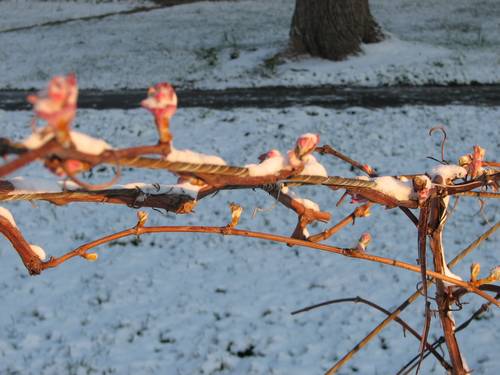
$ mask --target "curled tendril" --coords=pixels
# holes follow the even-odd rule
[[[67,166],[62,162],[62,169],[66,174],[68,178],[79,186],[85,189],[90,191],[101,190],[108,188],[115,184],[121,177],[121,167],[118,156],[113,150],[109,150],[112,154],[115,162],[116,170],[114,175],[112,179],[108,182],[101,184],[89,184],[79,179],[72,171],[68,170]]]
[[[434,127],[429,130],[429,136],[432,136],[433,133],[438,130],[442,132],[443,136],[443,137],[441,141],[441,162],[448,164],[446,163],[444,156],[444,149],[445,143],[447,139],[447,134],[444,126],[440,125]]]

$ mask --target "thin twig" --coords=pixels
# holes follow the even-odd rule
[[[392,314],[389,311],[377,304],[373,302],[358,296],[352,298],[348,298],[336,299],[327,301],[309,306],[292,312],[291,315],[294,315],[312,310],[321,307],[333,304],[348,302],[357,303],[362,303],[367,305],[389,316]],[[451,366],[440,354],[436,352],[432,346],[425,340],[423,344],[426,349],[432,353],[441,364],[445,370],[450,370]],[[421,342],[425,339],[419,335],[417,331],[412,328],[409,324],[402,319],[397,317],[393,320],[402,326],[404,330],[409,332]]]
[[[442,132],[443,136],[443,137],[441,141],[441,162],[445,162],[444,154],[444,150],[446,139],[447,141],[447,135],[444,126],[440,125],[432,128],[429,130],[429,136],[432,136],[433,133],[438,130]]]
[[[474,312],[471,316],[460,325],[456,328],[455,332],[459,332],[463,330],[473,321],[478,319],[481,315],[487,311],[492,303],[488,302],[481,305],[481,307]],[[415,356],[407,363],[400,369],[396,375],[409,375],[416,365],[416,361],[420,356]],[[441,346],[445,341],[444,336],[441,336],[431,344],[431,348],[435,349]],[[430,352],[426,351],[424,359],[428,356]],[[500,297],[500,293],[494,297],[498,300]]]
[[[328,145],[324,145],[315,149],[321,154],[329,154],[334,156],[346,162],[355,168],[359,169],[370,177],[374,178],[378,176],[377,172],[366,164],[363,164],[351,158],[337,150]],[[418,224],[418,220],[414,214],[410,211],[408,207],[399,206],[400,209],[413,223],[416,227]]]
[[[328,154],[336,157],[344,161],[349,164],[353,167],[358,169],[366,174],[371,177],[377,177],[377,173],[373,171],[370,172],[368,168],[366,168],[366,163],[365,165],[351,158],[339,151],[328,145],[322,145],[324,146],[317,147],[315,151],[323,155]]]
[[[465,191],[467,192],[463,192],[455,194],[457,196],[462,196],[480,198],[487,198],[500,199],[500,193],[490,192],[485,192],[469,191]]]
[[[421,296],[421,287],[411,295],[392,312],[391,315],[386,318],[373,329],[333,366],[325,373],[329,375],[333,375],[351,359],[355,354],[363,348],[403,311]],[[496,232],[500,227],[500,221],[499,221],[481,235],[467,247],[460,252],[453,260],[448,263],[448,267],[452,269],[461,261],[474,250],[484,241]],[[430,280],[426,282],[428,286],[433,282]]]
[[[500,162],[490,161],[483,161],[482,164],[484,166],[492,167],[496,168],[500,168]]]
[[[323,232],[311,236],[307,239],[312,242],[320,242],[325,240],[329,238],[344,228],[348,225],[355,222],[356,218],[367,216],[367,212],[373,204],[368,203],[358,207],[350,214],[340,221],[335,225]]]
[[[129,236],[135,236],[152,233],[207,233],[256,238],[315,249],[350,257],[388,265],[399,268],[408,270],[416,273],[420,273],[420,267],[404,262],[393,259],[373,255],[351,249],[338,247],[267,233],[235,229],[236,228],[207,226],[153,226],[149,227],[133,228],[105,236],[97,240],[88,243],[58,258],[53,258],[43,264],[43,269],[52,268],[76,256],[80,256],[90,249],[108,242],[121,238]],[[479,295],[485,299],[492,302],[500,308],[500,304],[490,296],[469,283],[443,275],[439,273],[427,270],[427,276],[442,280],[458,286],[462,287],[468,291]]]

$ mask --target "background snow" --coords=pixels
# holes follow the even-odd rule
[[[360,295],[391,309],[414,291],[419,275],[384,266],[344,258],[335,255],[254,240],[198,234],[190,235],[167,234],[124,239],[99,249],[99,261],[92,263],[77,259],[38,277],[30,277],[7,242],[1,239],[0,312],[0,373],[34,374],[86,373],[147,374],[292,374],[321,373],[366,334],[383,316],[359,305],[339,305],[292,317],[290,311],[323,300]],[[218,111],[203,109],[180,109],[171,124],[176,146],[220,155],[230,163],[240,165],[257,160],[258,155],[271,148],[289,149],[299,133],[309,131],[321,134],[322,140],[362,161],[368,161],[382,173],[422,172],[436,164],[425,157],[439,155],[439,139],[427,136],[428,128],[440,122],[448,127],[447,157],[453,160],[479,143],[493,154],[499,147],[497,132],[500,109],[453,107],[408,107],[380,110],[355,108],[339,111],[312,107],[269,110]],[[85,204],[57,207],[47,204],[12,203],[8,205],[28,240],[43,246],[49,255],[60,254],[85,242],[135,224],[135,213],[126,207]],[[285,234],[292,233],[296,219],[285,208],[274,204],[265,193],[231,191],[200,201],[194,215],[176,216],[150,211],[150,223],[164,225],[200,224],[225,225],[231,220],[228,202],[235,201],[245,208],[239,227]],[[369,230],[374,239],[368,251],[414,263],[417,256],[415,227],[397,210],[386,211],[379,206],[368,219],[362,219],[328,242],[343,246],[354,246],[361,233]],[[107,140],[119,139],[124,146],[156,141],[156,131],[150,115],[145,110],[109,111],[79,110],[76,128]],[[419,343],[393,324],[353,360],[341,373],[381,374],[392,373],[398,365],[417,353]],[[471,366],[478,374],[494,374],[498,367],[499,332],[491,326],[500,315],[495,308],[458,337]],[[499,217],[499,204],[488,203],[484,216],[478,214],[480,207],[476,200],[463,198],[449,223],[445,238],[448,259],[466,246]],[[466,279],[471,261],[480,262],[485,269],[499,263],[497,234],[454,271]],[[0,112],[0,121],[6,134],[21,140],[29,130],[30,112]],[[176,177],[156,171],[126,171],[122,183],[137,181],[172,183]],[[296,191],[326,208],[331,207],[341,194],[320,188],[301,188]],[[417,328],[423,327],[422,300],[402,315]],[[352,175],[347,166],[326,156],[320,159],[331,174]],[[469,296],[463,300],[471,303],[456,315],[458,324],[482,302],[478,297]],[[106,181],[112,174],[110,168],[97,168],[91,181]],[[348,214],[354,207],[347,204],[333,211],[333,223]],[[424,365],[423,373],[443,373],[430,358]],[[32,165],[21,172],[31,177],[48,177]],[[266,209],[252,218],[252,212],[257,206]],[[310,233],[327,227],[319,223]]]
[[[233,86],[347,84],[365,85],[390,84],[494,83],[500,81],[500,23],[500,3],[496,0],[469,1],[465,0],[446,1],[374,0],[370,2],[374,15],[389,36],[383,43],[364,46],[362,55],[335,64],[321,59],[303,58],[282,63],[272,57],[286,48],[294,0],[249,0],[239,1],[202,2],[141,13],[68,23],[54,27],[42,27],[11,33],[0,33],[0,62],[3,72],[0,76],[0,87],[27,88],[42,87],[51,75],[75,71],[83,88],[139,88],[161,81],[168,81],[180,86],[220,88]],[[127,9],[134,6],[132,1],[106,3],[92,6],[82,2],[1,1],[0,6],[0,30],[36,24],[49,20],[71,18]],[[151,4],[135,1],[135,5]]]
[[[360,295],[391,309],[415,290],[420,275],[309,250],[245,239],[215,236],[168,234],[125,239],[99,249],[99,261],[92,263],[77,259],[38,277],[30,277],[7,241],[0,239],[0,307],[0,374],[298,374],[321,373],[350,349],[383,317],[363,306],[339,305],[293,317],[288,312],[322,300]],[[337,64],[318,59],[301,59],[280,64],[271,58],[286,46],[294,0],[198,3],[150,12],[0,34],[0,88],[43,88],[51,75],[76,71],[81,87],[103,89],[141,87],[167,80],[179,85],[216,88],[276,84],[294,85],[327,83],[362,84],[499,82],[500,3],[495,0],[471,2],[467,0],[443,1],[371,0],[372,12],[391,37],[383,43],[364,47],[364,54]],[[352,108],[340,111],[311,107],[274,110],[246,109],[227,111],[181,108],[172,123],[176,147],[219,155],[232,164],[256,163],[258,155],[272,148],[290,149],[299,135],[307,131],[320,133],[323,141],[376,168],[382,174],[423,172],[435,164],[425,156],[439,156],[439,139],[426,136],[429,128],[439,123],[448,126],[447,156],[454,161],[478,143],[497,158],[500,108],[448,107],[407,107],[379,110]],[[58,255],[94,238],[135,225],[136,214],[126,207],[77,204],[65,207],[17,202],[7,204],[29,241],[40,245],[51,255]],[[164,215],[150,210],[150,224],[191,224],[226,225],[230,220],[229,201],[244,206],[240,227],[290,235],[297,219],[265,194],[232,191],[201,201],[193,216]],[[360,220],[328,242],[353,247],[362,232],[369,231],[374,239],[368,251],[414,263],[417,256],[415,227],[397,210],[375,209],[371,218]],[[9,0],[0,2],[0,30],[63,19],[122,10],[150,3],[133,1],[107,2],[72,2]],[[122,146],[156,142],[156,131],[150,115],[144,110],[120,111],[80,110],[74,128]],[[356,357],[340,373],[379,374],[393,373],[397,366],[417,353],[419,343],[393,324]],[[500,333],[491,327],[500,314],[495,308],[458,337],[475,374],[498,373]],[[489,203],[481,216],[477,201],[463,198],[449,223],[445,238],[449,259],[499,218],[499,203]],[[466,279],[471,261],[480,262],[485,270],[499,263],[497,233],[454,271]],[[21,140],[29,133],[30,112],[0,112],[2,135]],[[166,173],[125,170],[122,184],[140,181],[169,184],[176,178]],[[299,195],[319,203],[323,208],[332,207],[341,194],[320,188],[299,188]],[[347,166],[326,156],[320,160],[332,175],[353,175]],[[422,300],[402,315],[416,328],[423,327]],[[456,313],[458,324],[484,301],[469,295],[463,312]],[[16,174],[36,178],[54,178],[32,165]],[[113,171],[104,166],[93,171],[92,182],[108,181]],[[333,211],[333,224],[354,209],[347,204]],[[425,362],[422,373],[443,373],[431,359]],[[328,227],[318,223],[311,234]],[[263,207],[253,219],[251,211]]]

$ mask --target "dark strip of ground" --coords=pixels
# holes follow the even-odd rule
[[[177,89],[180,107],[201,107],[217,109],[226,109],[250,107],[259,108],[280,108],[298,106],[318,106],[328,108],[338,108],[359,107],[372,108],[395,107],[407,105],[429,105],[436,106],[449,105],[500,106],[500,85],[479,85],[475,86],[461,86],[363,87],[318,86],[310,87],[281,87],[232,88],[223,90],[201,89]],[[139,107],[140,101],[146,97],[147,89],[136,89],[132,90],[81,90],[79,98],[79,108],[108,109],[131,109]],[[20,90],[0,90],[0,109],[7,110],[25,110],[31,107],[26,101],[26,96],[31,92]]]
[[[201,1],[199,0],[163,0],[161,1],[157,1],[158,5],[150,6],[141,6],[121,11],[118,11],[88,16],[71,18],[46,22],[37,24],[16,27],[0,30],[0,33],[9,33],[23,31],[43,27],[57,26],[77,21],[84,21],[99,20],[110,17],[120,15],[125,15],[141,13],[153,11],[155,10],[178,5],[183,5]]]

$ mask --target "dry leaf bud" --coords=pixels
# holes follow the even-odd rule
[[[374,170],[370,165],[366,164],[365,163],[362,167],[363,171],[364,171],[369,175],[370,175],[374,174]]]
[[[465,167],[471,164],[472,160],[472,156],[469,154],[468,154],[460,157],[458,161],[459,166],[464,167]]]
[[[364,206],[357,207],[354,211],[354,216],[357,217],[367,217],[371,215],[370,206],[366,205],[362,205]]]
[[[231,222],[230,227],[235,227],[238,223],[241,215],[243,211],[243,208],[237,204],[232,202],[232,203],[229,204],[231,212]]]
[[[147,212],[143,211],[138,211],[137,214],[138,221],[137,226],[141,227],[144,226],[148,219],[148,215]]]
[[[298,158],[301,159],[306,155],[311,153],[314,151],[320,140],[320,136],[316,134],[311,133],[307,133],[300,136],[297,140],[295,148],[295,153]]]
[[[422,176],[415,176],[413,179],[413,186],[414,190],[418,192],[426,188],[427,187],[428,179],[427,179]]]
[[[98,258],[98,254],[96,253],[86,253],[82,255],[86,260],[93,262],[97,260]]]
[[[371,233],[365,232],[360,237],[357,245],[356,250],[361,251],[365,251],[369,243],[371,242],[372,238],[370,234]]]
[[[489,275],[488,278],[489,279],[493,282],[498,281],[500,281],[500,266],[497,266],[491,270]]]
[[[471,276],[471,281],[476,281],[479,275],[481,267],[479,263],[472,263],[471,266],[470,270]]]

